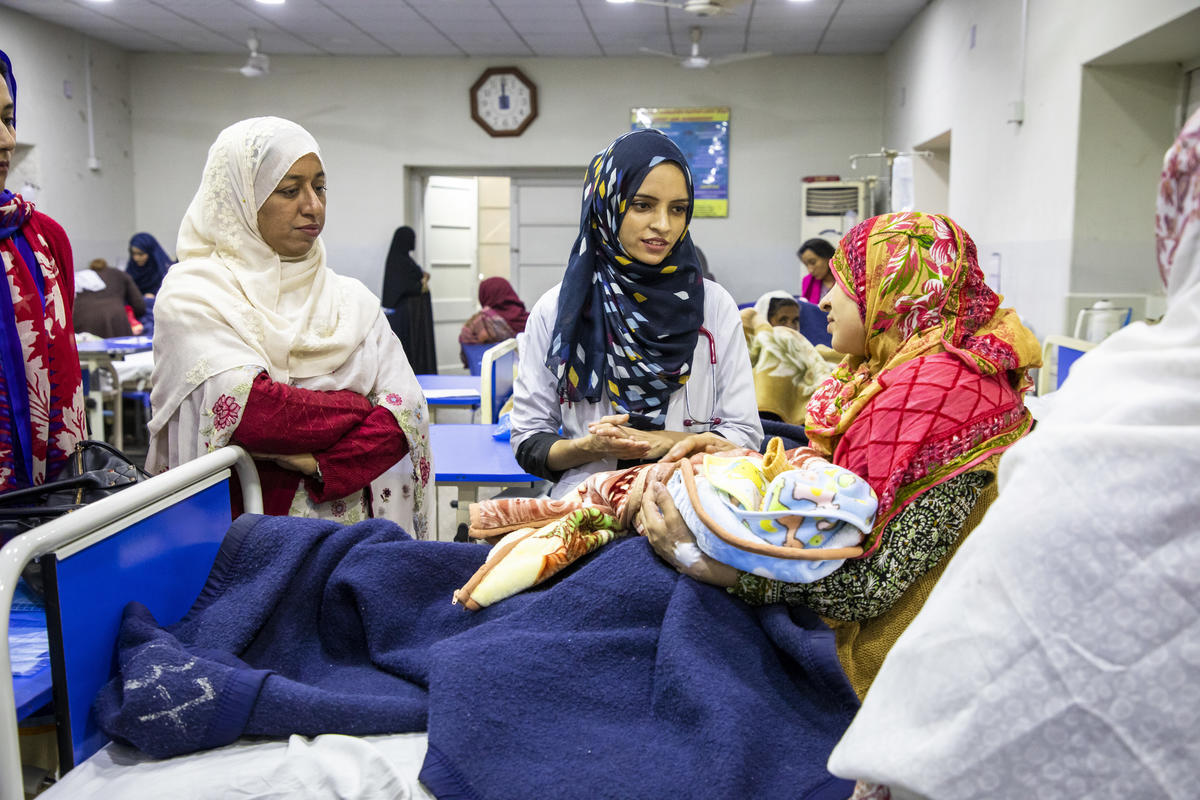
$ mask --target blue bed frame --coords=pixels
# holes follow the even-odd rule
[[[102,747],[107,740],[91,718],[90,707],[97,690],[114,674],[116,640],[123,608],[134,599],[146,605],[163,625],[176,621],[189,609],[202,587],[231,519],[229,487],[232,471],[236,469],[247,511],[262,512],[261,492],[252,459],[239,447],[229,447],[204,456],[12,539],[0,553],[0,663],[11,671],[8,648],[8,615],[16,582],[24,565],[40,556],[46,578],[47,623],[50,636],[54,702],[62,770],[66,771]],[[14,698],[11,680],[0,681],[0,800],[21,800],[23,795]]]

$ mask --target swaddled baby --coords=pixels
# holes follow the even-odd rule
[[[732,457],[706,454],[691,483],[695,491],[689,491],[686,469],[677,470],[666,485],[677,508],[693,534],[702,553],[742,571],[786,582],[807,583],[823,578],[841,566],[845,559],[861,553],[860,542],[871,531],[878,499],[868,484],[854,473],[816,457],[801,458],[799,465],[780,459],[741,455]]]
[[[473,611],[542,582],[582,556],[631,531],[647,479],[665,480],[677,507],[694,534],[701,550],[711,557],[742,570],[788,582],[813,582],[838,568],[846,558],[860,554],[859,542],[871,530],[878,501],[867,483],[854,474],[803,450],[785,454],[777,438],[764,455],[744,450],[697,456],[686,462],[639,465],[625,470],[595,473],[560,501],[520,498],[488,500],[471,506],[471,536],[496,542],[486,562],[453,598]]]

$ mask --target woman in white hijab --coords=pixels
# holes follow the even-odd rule
[[[1007,452],[999,467],[999,498],[950,564],[921,611],[890,652],[854,722],[829,759],[832,773],[861,780],[857,798],[1193,798],[1200,778],[1200,533],[1197,478],[1200,473],[1200,117],[1194,114],[1165,158],[1157,217],[1158,261],[1167,290],[1168,311],[1159,324],[1137,323],[1117,332],[1078,363],[1034,432]]]
[[[166,277],[156,302],[155,368],[147,468],[156,473],[233,442],[256,454],[267,513],[331,518],[350,523],[369,516],[391,518],[419,538],[426,534],[424,503],[431,475],[426,404],[419,386],[375,296],[359,282],[330,271],[320,234],[325,222],[326,178],[317,143],[302,127],[284,119],[265,117],[244,120],[223,130],[211,148],[199,188],[182,223],[177,248],[179,260]]]
[[[808,401],[819,386],[832,373],[834,365],[823,358],[816,348],[799,331],[799,306],[794,296],[782,291],[772,291],[761,296],[752,308],[743,309],[740,313],[752,367],[756,398],[760,416],[765,422],[776,421],[795,426],[803,426]],[[774,435],[788,435],[768,424]]]
[[[761,295],[755,303],[753,309],[761,318],[763,322],[771,326],[780,326],[790,328],[798,332],[800,328],[799,317],[799,307],[796,298],[792,295],[780,290],[776,290]]]

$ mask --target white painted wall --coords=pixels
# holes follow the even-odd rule
[[[491,139],[469,117],[468,88],[492,61],[464,59],[272,58],[272,75],[259,81],[207,69],[234,64],[236,59],[143,55],[131,57],[137,224],[156,233],[174,231],[198,183],[208,146],[222,127],[245,116],[277,113],[307,126],[321,144],[330,177],[330,202],[325,239],[333,267],[378,289],[387,246],[395,226],[413,219],[403,181],[405,167],[573,167],[581,172],[592,154],[628,128],[632,105],[731,106],[730,217],[695,221],[693,231],[716,275],[740,299],[751,299],[770,289],[799,286],[801,267],[797,259],[800,178],[806,174],[847,172],[849,153],[878,148],[882,124],[879,57],[809,57],[769,58],[707,70],[684,70],[660,60],[536,59],[514,61],[539,87],[540,117],[517,139]]]
[[[1163,290],[1157,266],[1153,231],[1163,154],[1176,135],[1175,120],[1180,98],[1180,72],[1176,64],[1145,64],[1141,65],[1084,67],[1082,76],[1079,144],[1071,287],[1072,292],[1127,294],[1153,294]]]
[[[1068,291],[1104,291],[1105,273],[1091,271],[1091,253],[1084,248],[1077,263],[1075,241],[1077,170],[1082,132],[1080,126],[1083,64],[1198,7],[1194,0],[1143,0],[1134,8],[1117,0],[1083,0],[1029,1],[1024,125],[1008,124],[1008,104],[1019,97],[1021,3],[1017,0],[934,0],[892,47],[885,58],[885,143],[902,150],[951,129],[953,140],[949,193],[950,212],[975,237],[982,259],[1001,253],[1002,293],[1040,335],[1064,330],[1063,299]],[[1123,252],[1143,252],[1154,231],[1127,225],[1128,239],[1117,246]],[[1153,261],[1123,265],[1139,286],[1154,272]]]
[[[22,178],[28,176],[41,187],[34,204],[63,225],[72,243],[76,265],[84,268],[92,258],[105,257],[111,262],[126,251],[130,236],[135,232],[133,207],[132,126],[129,98],[129,57],[121,50],[91,41],[93,104],[96,126],[95,144],[101,170],[88,170],[88,146],[84,74],[84,36],[0,6],[0,47],[11,57],[18,86],[17,111],[17,140],[33,147],[18,176],[10,176],[8,188],[19,192]],[[64,81],[70,84],[72,98],[64,97]]]

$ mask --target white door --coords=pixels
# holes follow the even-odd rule
[[[578,178],[550,178],[514,177],[511,182],[512,204],[511,210],[512,284],[529,309],[549,289],[562,279],[574,241],[578,233],[582,184]]]
[[[431,275],[429,286],[432,299],[437,360],[440,373],[466,373],[459,358],[458,336],[463,324],[476,311],[478,274],[477,260],[478,194],[476,178],[429,176],[424,191],[421,245],[423,249],[422,263]]]

